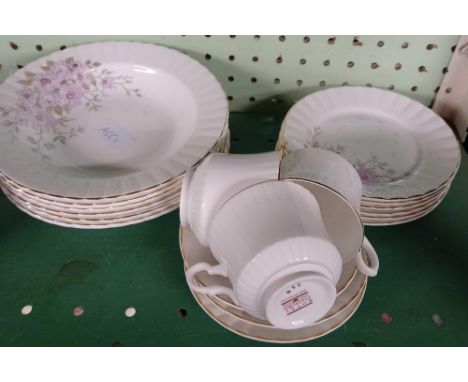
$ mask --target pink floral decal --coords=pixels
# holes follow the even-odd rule
[[[88,111],[97,111],[101,108],[103,97],[111,91],[123,91],[128,96],[142,97],[140,90],[130,87],[133,81],[132,76],[116,75],[111,71],[101,67],[100,63],[89,60],[83,63],[71,57],[64,60],[54,61],[46,61],[45,65],[41,67],[42,71],[38,73],[25,71],[23,79],[17,81],[22,86],[16,93],[17,98],[16,105],[12,107],[0,107],[0,124],[7,128],[13,142],[18,139],[18,134],[24,134],[31,145],[31,150],[39,154],[45,159],[50,159],[46,152],[55,148],[57,144],[66,144],[68,140],[84,132],[86,126],[77,126],[73,124],[73,119],[68,116],[73,109],[83,105]]]
[[[322,130],[320,126],[319,127],[315,127],[314,126],[313,131],[309,130],[307,132],[307,137],[306,141],[304,145],[304,148],[310,147],[321,148],[327,150],[332,151],[338,154],[340,154],[345,151],[345,147],[341,145],[328,145],[320,142],[319,140],[322,133]]]
[[[395,170],[391,168],[388,168],[388,163],[379,161],[376,156],[371,156],[371,158],[362,163],[358,158],[353,165],[354,167],[360,175],[361,181],[365,184],[379,183],[386,182],[391,182],[399,179],[395,176]]]
[[[358,173],[363,184],[371,184],[396,181],[401,178],[396,176],[396,172],[393,168],[389,168],[388,163],[379,161],[376,156],[371,156],[370,158],[364,161],[357,159],[352,164]],[[319,140],[322,133],[321,126],[317,127],[314,127],[312,131],[308,129],[306,141],[303,148],[311,147],[320,148],[335,152],[336,153],[341,155],[346,151],[346,147],[342,145],[329,145]]]

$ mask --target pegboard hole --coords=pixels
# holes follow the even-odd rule
[[[273,82],[275,83],[273,84],[279,84],[280,83],[280,79],[279,78],[275,78]]]
[[[324,61],[323,64],[325,66],[329,66],[330,64],[330,60],[328,59]]]
[[[432,44],[428,44],[426,47],[427,50],[431,50],[439,47],[438,46],[437,44],[430,43]]]
[[[305,36],[303,39],[304,44],[305,43],[309,43],[310,41],[310,37],[309,36]]]
[[[449,87],[445,89],[445,93],[448,94],[450,94],[452,92],[452,88],[450,87]]]
[[[442,70],[442,73],[445,74],[448,72],[448,68],[446,67],[445,66]]]
[[[299,79],[296,81],[296,85],[299,87],[303,85],[303,80]]]
[[[229,76],[228,79],[228,81],[233,82],[234,81],[234,77],[233,76]]]
[[[255,77],[251,77],[250,81],[253,83],[256,83],[257,82],[257,78]]]
[[[284,42],[286,39],[287,38],[283,35],[280,35],[278,38],[280,42]]]
[[[18,49],[18,45],[16,43],[12,42],[9,43],[9,44],[12,49],[16,50]]]
[[[66,45],[62,45],[61,47],[60,45],[60,50],[64,50],[68,47]]]
[[[125,311],[125,316],[130,317],[131,317],[135,316],[136,312],[136,309],[133,307],[128,307]]]
[[[276,63],[280,64],[284,61],[283,60],[282,56],[278,56],[276,59]]]
[[[235,39],[236,37],[236,35],[230,35],[228,36],[232,39]]]
[[[229,101],[233,101],[234,97],[233,99],[233,96],[229,95],[228,97],[227,95],[227,100]]]
[[[305,65],[307,61],[306,60],[305,58],[301,58],[299,62],[300,62],[301,65]]]
[[[79,316],[83,315],[84,311],[84,308],[82,306],[78,306],[74,308],[73,313],[74,316]]]
[[[259,35],[254,35],[254,39],[259,40],[261,36]]]
[[[418,89],[418,87],[416,86],[412,86],[411,89],[412,92],[416,92]]]
[[[438,93],[440,89],[440,86],[438,86],[434,89],[434,93]]]
[[[347,67],[350,68],[354,67],[354,62],[353,61],[349,61],[347,64]]]
[[[235,56],[233,55],[231,55],[228,57],[230,61],[234,61],[235,60]]]
[[[211,35],[205,35],[206,38],[211,38]]]
[[[408,42],[404,42],[401,46],[402,49],[407,49],[409,45],[409,43]]]
[[[256,101],[255,97],[249,97],[249,101],[251,102],[255,102]]]
[[[17,67],[17,69],[22,69],[23,67],[23,65],[18,65],[20,64],[16,65]]]
[[[29,315],[32,311],[33,308],[32,305],[26,305],[22,307],[21,312],[22,315]]]
[[[177,316],[180,318],[185,318],[187,316],[187,312],[186,309],[181,308],[181,310],[180,308],[177,312]]]
[[[402,67],[401,63],[396,63],[394,67],[397,71],[401,69]]]
[[[422,65],[418,67],[418,71],[421,72],[427,72],[427,68],[423,65]]]
[[[372,69],[376,69],[380,67],[380,65],[378,63],[374,62],[372,64],[371,62],[371,67]]]
[[[43,47],[42,49],[42,45],[39,44],[35,46],[36,50],[38,51],[42,51]]]
[[[385,41],[380,40],[382,41],[378,41],[377,46],[379,47],[383,47],[385,43],[383,42]]]
[[[324,87],[326,85],[326,81],[324,80],[323,80],[319,82],[319,86],[322,87]]]
[[[395,85],[392,84],[388,86],[389,91],[390,90],[394,90],[395,89]]]
[[[354,37],[353,40],[353,45],[356,46],[362,46],[363,44],[358,37]]]
[[[451,52],[455,52],[456,48],[456,45],[455,45],[451,47]]]
[[[333,44],[336,42],[336,37],[330,37],[328,40],[328,44],[332,45]]]
[[[205,54],[205,59],[207,60],[209,60],[213,57],[209,54]]]
[[[257,56],[253,56],[252,59],[253,62],[258,62],[259,60],[259,58]]]

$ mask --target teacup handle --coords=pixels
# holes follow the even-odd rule
[[[213,266],[207,263],[202,262],[194,265],[187,269],[185,273],[187,282],[190,288],[194,291],[203,294],[212,296],[219,295],[225,295],[229,297],[238,305],[238,301],[232,289],[227,287],[221,286],[209,286],[207,287],[198,285],[194,278],[196,274],[202,271],[206,271],[210,275],[218,275],[222,276],[227,277],[228,273],[227,264],[220,264]]]
[[[367,265],[363,259],[361,250],[356,257],[356,268],[363,274],[369,277],[373,277],[377,275],[379,267],[379,260],[376,251],[365,236],[363,243],[363,247],[369,257],[370,265]]]

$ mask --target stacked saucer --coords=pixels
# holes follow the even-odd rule
[[[182,178],[186,171],[195,166],[210,152],[226,152],[229,148],[228,107],[225,95],[218,81],[207,69],[196,61],[172,49],[145,43],[110,42],[82,45],[55,53],[31,63],[11,76],[0,85],[0,185],[5,194],[18,208],[40,220],[63,226],[82,228],[102,228],[128,225],[155,218],[178,208]]]
[[[308,147],[322,148],[340,154],[352,164],[359,174],[362,182],[362,196],[360,209],[362,220],[366,225],[388,225],[404,223],[415,220],[429,213],[439,205],[447,193],[460,165],[460,149],[455,136],[446,122],[430,109],[411,99],[393,92],[375,88],[361,87],[343,87],[329,89],[311,94],[300,100],[288,113],[283,122],[276,149],[286,152]]]
[[[336,288],[336,298],[333,305],[326,315],[311,325],[296,329],[282,329],[274,326],[266,320],[262,320],[247,313],[230,298],[224,295],[207,295],[191,290],[198,304],[212,319],[227,329],[241,336],[259,341],[281,343],[293,343],[307,341],[321,337],[337,329],[349,320],[356,311],[363,300],[367,284],[367,277],[357,269],[354,262],[344,263]],[[198,263],[216,264],[217,262],[209,248],[202,245],[190,229],[181,227],[179,236],[181,252],[183,257],[185,270]],[[232,285],[227,278],[199,272],[196,277],[196,281],[200,287],[216,288],[223,287],[231,289]],[[376,256],[374,249],[366,239],[361,254],[367,263],[371,262]]]

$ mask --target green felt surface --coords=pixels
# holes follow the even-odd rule
[[[37,221],[17,209],[2,195],[0,201],[0,346],[44,345],[135,346],[209,345],[214,346],[262,346],[266,344],[242,338],[226,330],[210,319],[194,301],[186,285],[178,245],[178,211],[140,225],[104,230],[83,230],[62,228]],[[379,253],[381,265],[379,276],[369,280],[366,296],[358,312],[343,327],[324,337],[298,346],[360,346],[427,345],[442,346],[468,345],[468,197],[468,158],[463,154],[461,168],[446,199],[436,210],[419,221],[394,227],[366,227],[366,234]],[[232,135],[232,152],[251,153],[273,149],[281,120],[256,114],[232,113],[230,120]],[[379,317],[386,311],[394,318],[390,324],[383,323]],[[34,305],[31,314],[25,316],[19,311],[26,304]],[[431,318],[437,312],[446,322],[438,327]],[[123,312],[131,306],[136,307],[136,315],[130,319]],[[72,314],[75,306],[84,306],[84,315],[77,317]],[[188,314],[182,319],[177,313],[182,307]]]

